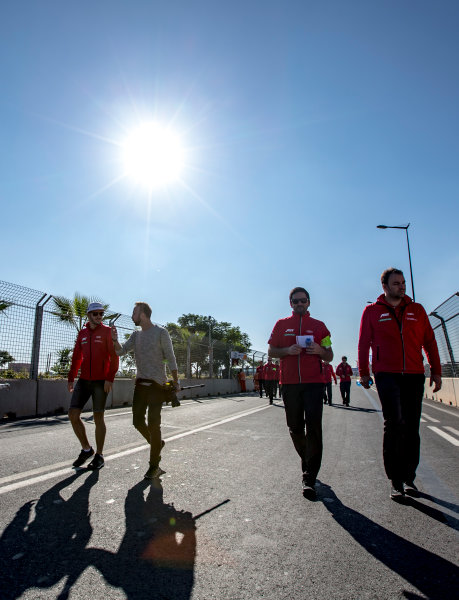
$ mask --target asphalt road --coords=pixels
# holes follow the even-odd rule
[[[132,426],[129,408],[107,411],[106,465],[97,473],[69,468],[80,449],[66,417],[20,421],[0,426],[0,598],[93,600],[208,599],[359,599],[429,598],[447,600],[458,598],[458,538],[459,484],[456,467],[459,449],[459,410],[425,402],[422,423],[422,458],[417,480],[422,496],[403,505],[391,501],[382,463],[382,418],[376,394],[353,385],[350,409],[339,404],[324,407],[324,454],[316,502],[302,497],[300,463],[288,434],[282,402],[271,405],[254,395],[186,401],[179,408],[163,410],[163,436],[166,441],[162,464],[167,473],[153,485],[142,478],[149,458],[146,446]],[[87,412],[87,427],[92,440],[95,426]],[[334,400],[338,403],[339,389],[333,386]]]

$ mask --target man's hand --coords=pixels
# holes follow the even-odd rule
[[[113,382],[106,380],[105,379],[104,386],[104,392],[108,394],[111,390],[113,385]]]
[[[302,349],[301,345],[295,344],[289,347],[288,347],[287,351],[288,355],[297,355],[301,353]]]
[[[369,385],[370,378],[371,377],[366,375],[364,376],[360,376],[360,382],[362,386],[366,389],[370,389],[370,383]]]
[[[70,380],[67,384],[67,386],[69,393],[72,393],[74,389],[74,382],[70,382]]]
[[[178,380],[173,382],[174,386],[176,392],[180,392],[181,391],[180,380],[179,382]]]
[[[432,393],[437,393],[435,392],[441,391],[440,390],[442,386],[442,379],[440,375],[432,375],[430,378],[430,386],[432,387],[433,384],[435,384]]]
[[[322,346],[315,342],[313,342],[305,348],[307,354],[315,354],[322,355]]]
[[[117,342],[118,340],[118,335],[116,326],[112,325],[114,326],[111,326],[111,335],[113,342]]]

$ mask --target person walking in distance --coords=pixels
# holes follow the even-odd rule
[[[160,467],[161,453],[164,443],[161,438],[161,414],[162,404],[168,400],[167,391],[164,386],[167,382],[166,367],[167,362],[172,375],[175,390],[180,392],[180,384],[178,378],[177,364],[170,336],[165,328],[155,324],[150,319],[152,312],[151,308],[146,302],[136,302],[132,314],[132,319],[135,325],[141,327],[141,331],[135,331],[122,346],[119,342],[116,327],[112,327],[112,337],[116,352],[120,356],[133,350],[137,371],[132,408],[133,414],[133,425],[150,445],[149,467],[143,478],[152,479],[159,477],[165,472]],[[148,410],[148,417],[146,422],[146,414]]]
[[[269,398],[269,404],[273,404],[273,399],[275,391],[275,385],[277,376],[278,366],[272,362],[272,358],[268,356],[267,362],[264,366],[263,372],[263,376],[265,391],[266,394]]]
[[[323,398],[325,381],[322,360],[330,362],[334,357],[331,347],[330,332],[322,321],[311,318],[308,310],[310,303],[309,293],[302,287],[294,287],[289,294],[290,305],[293,311],[291,316],[278,320],[274,327],[269,340],[269,356],[280,359],[280,379],[287,423],[294,446],[301,459],[303,496],[312,500],[316,498],[315,483],[321,465],[323,446],[322,435]]]
[[[256,369],[257,378],[259,387],[259,393],[261,399],[263,397],[264,381],[264,366],[262,361],[261,361]]]
[[[324,400],[324,404],[332,405],[332,378],[333,378],[336,386],[337,382],[337,379],[332,365],[328,361],[323,361],[323,365],[325,381]]]
[[[418,496],[418,490],[414,482],[420,455],[420,443],[419,428],[425,380],[425,375],[422,351],[426,354],[431,370],[430,384],[434,393],[441,389],[441,365],[435,336],[424,307],[407,296],[405,279],[401,270],[390,267],[381,274],[382,293],[374,303],[364,309],[361,320],[358,351],[360,382],[367,390],[370,386],[369,354],[370,348],[372,353],[372,368],[384,418],[383,457],[386,475],[391,482],[390,498],[402,502],[405,495]]]
[[[242,367],[238,374],[238,379],[241,393],[245,393],[246,391],[246,375]]]
[[[340,389],[342,400],[343,405],[350,406],[350,398],[351,378],[353,374],[352,368],[347,362],[347,357],[343,355],[342,361],[338,366],[336,370],[336,374],[340,379]]]
[[[104,414],[107,396],[111,389],[119,364],[119,360],[115,352],[109,327],[103,324],[104,307],[101,303],[93,302],[88,305],[87,312],[88,321],[78,334],[73,352],[71,365],[68,377],[68,390],[72,395],[68,415],[74,432],[82,447],[80,454],[73,464],[74,467],[81,467],[89,458],[94,456],[87,469],[94,470],[104,467],[103,449],[106,433]],[[95,454],[88,440],[84,424],[81,419],[81,413],[90,396],[92,397],[95,428],[96,450]],[[74,386],[74,381],[81,366],[80,377]]]

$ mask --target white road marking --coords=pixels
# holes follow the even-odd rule
[[[454,406],[453,408],[452,406],[452,410],[447,410],[447,409],[432,405],[433,404],[426,404],[423,406],[430,408],[443,412],[455,417],[459,417],[459,410],[455,410]]]
[[[420,422],[427,422],[426,419],[422,418],[421,417]]]
[[[430,429],[451,443],[456,446],[459,446],[459,439],[457,439],[448,434],[440,429],[434,426],[428,426],[429,430]]]
[[[458,436],[459,436],[459,430],[455,429],[455,428],[448,426],[444,426],[444,430],[445,429]]]
[[[422,417],[423,417],[428,420],[432,422],[438,423],[441,422],[437,419],[433,418],[429,416],[424,413],[422,413]]]
[[[60,469],[61,465],[69,463],[59,463],[52,466],[38,468],[28,473],[16,474],[1,479],[0,484],[20,478],[29,476],[28,479],[0,487],[0,495],[12,491],[51,479],[57,477],[73,474],[77,472],[74,468],[70,467]],[[219,421],[171,436],[164,438],[167,443],[193,434],[214,427],[245,417],[266,409],[271,407],[269,405],[268,405],[245,411]],[[104,456],[106,462],[138,452],[149,448],[149,444],[142,444],[141,446],[137,446],[108,456]],[[30,475],[42,472],[50,468],[58,468],[59,470],[46,473],[42,475],[34,476]]]

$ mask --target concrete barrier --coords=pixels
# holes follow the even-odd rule
[[[433,394],[432,389],[429,385],[429,380],[426,378],[425,397],[428,399],[451,406],[458,407],[459,405],[459,378],[442,378],[442,389],[437,393]]]
[[[0,418],[9,413],[17,418],[49,415],[68,411],[71,396],[67,388],[67,381],[62,379],[41,379],[37,381],[25,379],[12,379],[4,381],[9,384],[9,389],[0,389]],[[205,387],[195,387],[191,389],[182,391],[178,395],[179,399],[214,396],[239,393],[239,385],[235,380],[219,379],[185,379],[180,381],[182,386],[191,386],[202,385]],[[106,406],[108,408],[113,408],[132,405],[134,386],[134,379],[119,378],[115,380],[112,390],[108,396]],[[253,380],[247,380],[246,385],[248,392],[253,391]],[[85,407],[85,411],[92,411],[92,400],[89,400]]]

